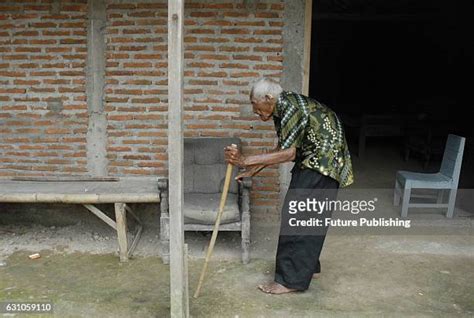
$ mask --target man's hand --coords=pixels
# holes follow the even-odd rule
[[[235,166],[242,167],[246,168],[245,167],[247,166],[246,161],[245,163],[246,158],[245,156],[241,154],[237,146],[235,145],[230,145],[232,146],[227,146],[224,148],[225,152],[225,161]]]
[[[255,175],[256,171],[254,170],[257,170],[253,168],[249,170],[246,170],[238,174],[235,178],[239,183],[243,181],[241,180],[246,177],[251,177]]]

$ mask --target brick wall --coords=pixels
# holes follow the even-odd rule
[[[0,2],[0,176],[86,173],[85,135],[87,131],[87,112],[84,71],[86,55],[86,5],[78,1],[64,1],[61,12],[56,14],[49,3],[35,1]]]
[[[59,14],[52,14],[54,3],[31,0],[12,5],[0,3],[0,83],[0,150],[0,176],[19,175],[86,174],[86,155],[85,151],[88,114],[85,95],[86,23],[87,1],[62,2]],[[223,1],[194,1],[186,3],[185,36],[185,135],[191,137],[221,137],[236,136],[242,138],[244,154],[256,153],[271,148],[276,140],[272,123],[259,122],[252,114],[248,100],[249,87],[252,81],[263,75],[280,79],[282,72],[283,1],[261,1],[256,5],[244,6],[242,1]],[[108,120],[108,143],[109,175],[167,175],[167,158],[166,152],[167,136],[167,2],[163,0],[151,1],[120,1],[108,0],[107,4],[106,53],[106,81],[105,108]],[[263,172],[254,181],[252,196],[252,208],[259,215],[276,207],[278,196],[278,170],[274,167]],[[64,110],[59,112],[53,109],[62,103]]]

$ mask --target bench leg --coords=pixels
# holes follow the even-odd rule
[[[128,260],[128,248],[127,227],[126,212],[125,207],[125,203],[114,203],[115,210],[116,222],[119,247],[120,262],[124,262]]]

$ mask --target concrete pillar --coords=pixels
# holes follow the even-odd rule
[[[105,51],[106,47],[105,40],[106,12],[106,7],[105,0],[88,0],[88,14],[87,43],[88,51],[86,71],[86,89],[89,118],[87,137],[87,164],[88,174],[94,176],[105,176],[108,174],[107,145],[107,121],[104,109],[105,67],[106,62]]]
[[[285,23],[283,31],[283,76],[281,81],[282,89],[301,93],[303,88],[304,47],[305,21],[305,10],[306,0],[284,0],[285,5],[284,18]],[[280,175],[280,204],[282,203],[291,179],[290,171],[293,167],[293,163],[281,164],[279,169]]]

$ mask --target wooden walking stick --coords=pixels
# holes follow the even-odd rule
[[[216,219],[212,235],[207,252],[204,265],[202,269],[200,277],[197,288],[193,297],[196,298],[199,296],[200,290],[202,286],[209,261],[211,257],[213,250],[217,237],[220,223],[223,212],[225,205],[227,196],[229,189],[232,173],[233,166],[229,163],[227,166],[226,175],[223,189],[218,213]],[[237,146],[233,144],[232,146]]]

